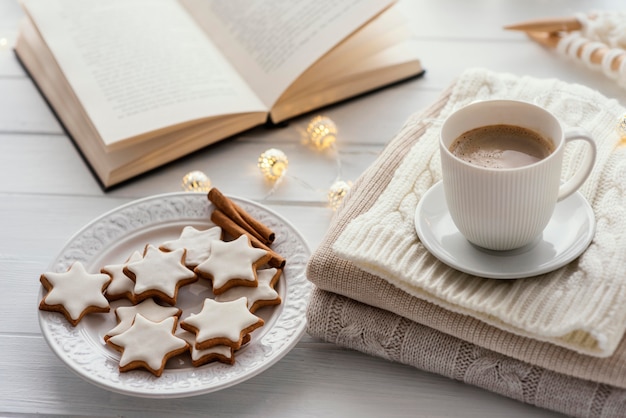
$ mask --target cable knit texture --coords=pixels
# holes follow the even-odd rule
[[[472,316],[461,314],[414,296],[376,275],[363,270],[350,261],[338,257],[333,248],[335,242],[353,220],[371,209],[387,188],[399,167],[408,156],[412,147],[423,140],[424,133],[439,120],[456,87],[455,81],[426,109],[412,115],[401,129],[382,151],[376,161],[358,178],[338,209],[321,243],[313,253],[307,266],[307,277],[320,289],[342,295],[370,306],[379,308],[441,333],[449,335],[476,346],[562,375],[626,389],[626,337],[622,339],[613,355],[603,358],[581,354],[547,342],[521,336],[491,325]],[[474,70],[463,75],[462,79],[476,72],[485,78],[511,77]],[[433,261],[432,267],[441,275],[449,274],[449,268]],[[611,262],[608,258],[614,255],[602,256],[596,263]],[[567,391],[575,389],[575,385],[567,385]],[[599,222],[607,223],[596,212]],[[562,85],[566,92],[570,92],[567,85],[556,83]],[[375,321],[369,324],[374,327],[380,324]],[[615,242],[607,246],[618,248]],[[616,280],[624,275],[619,271]],[[577,263],[567,268],[576,269]],[[607,211],[621,209],[608,207]]]
[[[626,416],[626,390],[607,385],[574,378],[510,358],[437,331],[384,310],[378,309],[332,293],[314,289],[307,309],[308,332],[314,336],[344,347],[439,374],[533,405],[576,417],[593,418],[616,418]]]
[[[382,278],[413,296],[433,303],[453,312],[471,316],[508,332],[552,343],[589,355],[608,356],[614,352],[626,329],[626,281],[622,270],[626,260],[626,194],[626,147],[619,145],[620,140],[615,129],[618,119],[626,110],[617,103],[583,86],[564,83],[555,79],[543,80],[506,74],[497,74],[481,69],[473,69],[462,74],[451,90],[449,98],[437,116],[411,122],[403,131],[403,135],[414,139],[419,130],[423,128],[423,135],[412,145],[373,205],[350,222],[335,242],[333,250],[339,257],[351,262],[361,269]],[[422,195],[441,178],[438,144],[438,132],[442,120],[454,110],[475,100],[492,98],[525,100],[545,107],[554,113],[566,128],[582,127],[590,131],[597,143],[598,155],[593,172],[580,191],[593,207],[597,222],[596,234],[591,245],[577,260],[553,272],[532,278],[516,280],[493,280],[468,275],[444,266],[421,245],[413,226],[415,208]],[[586,145],[581,141],[568,145],[564,160],[563,177],[571,176],[581,162]],[[376,164],[387,164],[379,159]]]

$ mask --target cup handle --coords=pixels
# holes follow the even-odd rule
[[[582,185],[589,175],[595,163],[597,151],[596,144],[589,134],[589,133],[583,130],[574,130],[565,133],[564,138],[565,143],[576,140],[582,140],[587,141],[589,145],[589,149],[585,156],[581,167],[569,180],[560,186],[557,201],[561,201],[573,193]]]

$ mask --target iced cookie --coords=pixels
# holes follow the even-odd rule
[[[179,238],[175,240],[167,241],[160,245],[160,249],[166,251],[171,251],[182,248],[187,249],[185,261],[186,266],[192,269],[207,259],[210,254],[211,242],[217,240],[221,240],[223,236],[221,227],[215,226],[205,230],[199,230],[191,226],[186,226],[181,233]]]
[[[223,345],[218,345],[201,350],[195,348],[196,336],[192,333],[184,330],[176,335],[189,343],[192,365],[196,367],[215,361],[231,365],[235,363],[235,350],[229,346]],[[243,344],[250,340],[250,336],[248,335],[244,339]]]
[[[109,275],[111,277],[111,281],[106,290],[105,295],[110,302],[119,299],[126,298],[135,304],[134,295],[134,283],[123,271],[126,265],[126,264],[141,260],[143,257],[140,251],[135,251],[127,260],[125,263],[108,265],[104,266],[100,271],[105,274]]]
[[[204,302],[201,311],[196,314],[192,314],[180,323],[181,328],[195,334],[196,338],[195,348],[201,350],[218,345],[226,345],[236,350],[242,345],[244,336],[263,325],[264,321],[250,312],[247,307],[247,302],[245,298],[240,298],[234,301],[220,302],[207,298]]]
[[[281,298],[274,288],[281,275],[282,270],[274,268],[257,270],[258,286],[254,287],[237,286],[233,287],[221,294],[215,296],[215,300],[219,302],[230,301],[237,299],[241,297],[246,297],[249,310],[253,313],[258,309],[264,306],[277,305],[281,303]]]
[[[179,318],[183,311],[176,307],[158,305],[152,298],[145,300],[134,306],[121,306],[115,309],[115,314],[118,321],[117,325],[106,333],[104,337],[105,341],[111,337],[119,334],[130,328],[137,314],[140,314],[147,319],[155,322],[159,322],[169,317],[174,316]]]
[[[221,241],[212,242],[211,253],[208,259],[197,266],[194,270],[200,277],[206,278],[212,280],[214,294],[218,295],[230,288],[234,286],[247,286],[256,287],[258,283],[256,270],[270,259],[271,255],[268,251],[252,247],[250,243],[249,239],[246,235],[242,235],[235,240],[227,242]]]
[[[176,355],[183,353],[188,350],[189,346],[187,342],[173,334],[177,324],[177,317],[169,317],[160,322],[154,322],[147,319],[140,314],[137,314],[133,323],[129,329],[108,339],[106,343],[122,353],[119,365],[120,373],[139,368],[145,368],[156,376],[161,376],[168,359]]]
[[[82,263],[75,261],[67,271],[62,273],[48,272],[41,275],[39,280],[47,291],[38,308],[42,310],[62,313],[72,325],[76,326],[85,315],[92,313],[104,313],[110,310],[109,302],[103,294],[111,279],[108,275],[100,273],[91,274],[86,271]]]
[[[134,293],[137,302],[153,297],[171,305],[175,305],[178,292],[180,287],[191,283],[197,281],[197,276],[184,265],[185,255],[185,249],[180,249],[170,252],[162,251],[151,245],[147,245],[145,250],[143,259],[132,263],[128,263],[124,269],[124,273],[128,276],[135,282]]]

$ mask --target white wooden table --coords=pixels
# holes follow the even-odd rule
[[[261,201],[269,189],[256,168],[256,158],[268,147],[280,148],[289,156],[291,176],[302,181],[287,180],[263,203],[284,216],[299,229],[313,249],[319,244],[332,216],[324,194],[337,175],[334,159],[314,154],[300,143],[300,133],[313,115],[303,116],[282,129],[257,129],[199,152],[113,190],[104,192],[15,58],[12,48],[21,11],[15,0],[0,0],[0,318],[0,416],[71,416],[269,416],[273,417],[322,416],[534,417],[558,415],[436,375],[336,347],[305,335],[294,349],[270,369],[237,386],[201,396],[171,400],[158,400],[129,397],[103,390],[78,378],[54,355],[42,338],[37,320],[39,277],[73,233],[95,217],[124,203],[149,195],[181,190],[181,180],[185,173],[196,169],[204,171],[224,193]],[[523,1],[487,0],[408,0],[406,5],[423,62],[428,71],[424,77],[324,110],[339,127],[338,145],[342,163],[342,179],[355,180],[412,113],[428,106],[464,68],[479,66],[494,70],[561,79],[586,84],[626,105],[626,91],[602,76],[536,45],[522,35],[501,30],[503,24],[544,16],[564,16],[593,9],[624,10],[623,0],[527,0]]]

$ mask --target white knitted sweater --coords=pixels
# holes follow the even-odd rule
[[[479,99],[501,98],[526,100],[548,108],[560,119],[564,127],[582,127],[591,132],[598,144],[598,155],[596,165],[590,177],[580,190],[590,203],[596,216],[597,226],[594,240],[582,256],[565,267],[538,277],[515,280],[487,279],[468,275],[444,266],[421,245],[413,226],[415,208],[422,195],[441,178],[438,150],[438,130],[441,123],[435,123],[413,147],[393,176],[392,180],[371,209],[351,222],[332,247],[339,257],[351,261],[361,269],[381,277],[406,292],[455,312],[468,315],[510,332],[563,346],[585,354],[607,356],[613,352],[626,330],[626,189],[626,146],[621,146],[615,126],[626,110],[615,101],[585,87],[566,83],[554,79],[544,80],[507,74],[496,74],[480,68],[464,72],[455,84],[451,98],[442,112],[442,118],[461,106]],[[568,177],[581,162],[585,144],[579,141],[567,146],[564,162],[564,177]]]

